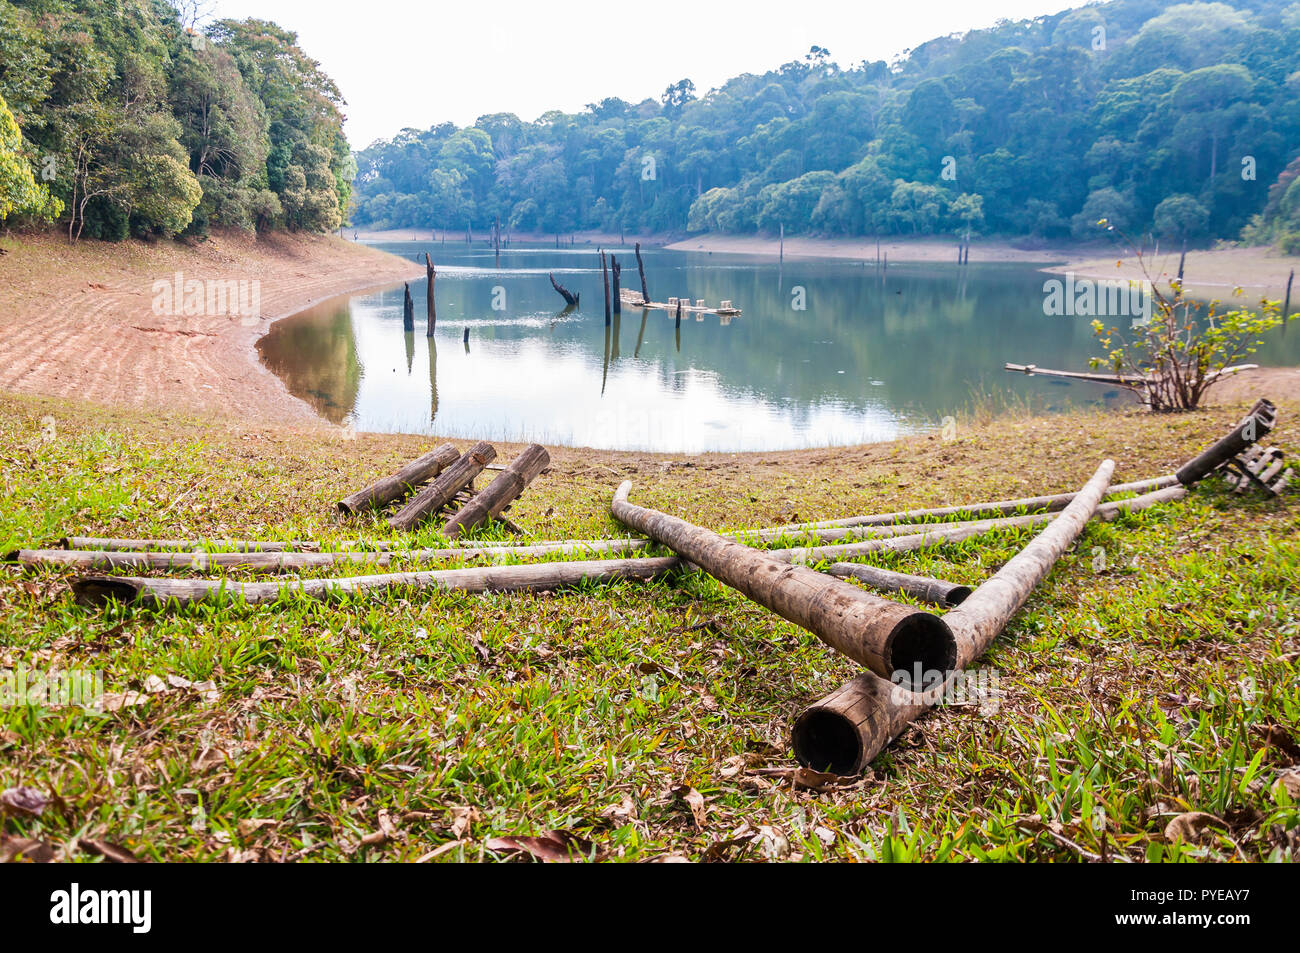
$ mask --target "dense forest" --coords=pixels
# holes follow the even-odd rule
[[[561,233],[584,228],[645,231],[789,232],[834,235],[977,233],[1051,238],[1093,238],[1101,218],[1126,230],[1200,242],[1241,236],[1300,249],[1300,2],[1267,0],[1172,4],[1166,0],[1118,0],[931,41],[892,62],[864,62],[844,70],[821,47],[764,75],[743,75],[699,97],[689,79],[674,84],[656,101],[602,100],[576,115],[552,111],[529,123],[511,114],[485,115],[467,129],[444,123],[425,131],[410,129],[359,152],[353,221],[373,227],[482,228],[499,216],[504,227],[530,232]]]
[[[155,0],[0,0],[0,220],[11,224],[58,221],[70,235],[109,238],[203,232],[212,225],[252,229],[282,228],[321,231],[337,228],[349,203],[355,167],[343,130],[342,97],[332,81],[297,46],[296,35],[264,20],[220,21],[196,30],[193,5]]]

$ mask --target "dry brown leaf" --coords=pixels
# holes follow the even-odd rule
[[[84,838],[78,838],[78,845],[81,849],[102,857],[107,861],[113,863],[138,863],[139,861],[132,852],[121,846],[103,840]]]
[[[565,863],[592,859],[592,843],[569,832],[552,830],[535,837],[506,837],[490,839],[485,845],[488,850],[515,855],[527,855],[541,862]]]
[[[1226,824],[1219,818],[1211,814],[1203,812],[1187,812],[1174,817],[1166,826],[1164,834],[1166,840],[1170,842],[1181,840],[1192,842],[1197,842],[1209,827],[1217,827],[1226,829]]]
[[[1300,801],[1300,769],[1293,768],[1279,773],[1278,780],[1290,797],[1294,800]]]
[[[102,710],[108,712],[117,711],[124,708],[136,707],[146,703],[150,700],[148,694],[131,690],[120,693],[106,693],[100,698]]]
[[[687,806],[691,814],[693,822],[697,830],[703,830],[707,822],[707,807],[705,799],[695,788],[687,785],[676,787],[672,792],[675,796],[680,797]]]
[[[13,814],[39,817],[49,802],[48,796],[43,792],[35,788],[27,786],[20,786],[0,792],[0,814]]]
[[[246,818],[239,821],[237,827],[238,832],[241,837],[246,838],[250,837],[262,828],[277,825],[278,820],[270,818]]]
[[[473,825],[481,820],[481,815],[474,807],[464,806],[452,807],[452,816],[451,833],[455,839],[462,839],[470,832]]]
[[[55,853],[52,846],[39,840],[0,834],[0,863],[20,862],[39,863],[50,863],[55,861]]]

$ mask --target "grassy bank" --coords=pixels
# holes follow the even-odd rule
[[[6,838],[32,838],[71,858],[94,856],[79,840],[117,845],[144,859],[496,859],[492,838],[564,831],[595,855],[626,860],[689,859],[1294,859],[1300,834],[1300,701],[1297,696],[1300,525],[1293,502],[1235,498],[1207,483],[1187,500],[1087,530],[986,657],[1001,683],[996,711],[948,707],[914,726],[859,779],[834,780],[796,772],[787,732],[796,711],[854,673],[814,638],[701,575],[547,595],[410,594],[323,603],[288,598],[275,607],[204,607],[172,614],[75,607],[63,573],[23,576],[9,566],[0,581],[0,669],[102,669],[108,693],[140,693],[113,712],[0,708],[0,791],[26,784],[50,797],[39,817],[11,809],[1,821]],[[510,514],[538,538],[615,535],[607,504],[619,480],[634,479],[633,499],[720,529],[1077,487],[1108,454],[1122,480],[1165,472],[1223,432],[1245,405],[1177,416],[1087,413],[963,420],[949,443],[935,435],[868,447],[696,458],[556,449],[553,464]],[[69,535],[388,538],[376,525],[339,524],[332,501],[428,447],[428,440],[397,436],[341,437],[93,407],[52,399],[0,397],[0,551]],[[881,563],[976,584],[1030,538],[1021,531]],[[1214,816],[1200,836],[1171,843],[1164,832],[1174,818],[1193,811]],[[1282,400],[1277,444],[1300,445],[1299,404]]]

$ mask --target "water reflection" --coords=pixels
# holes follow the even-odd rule
[[[503,248],[498,269],[492,249],[438,246],[438,331],[423,350],[402,330],[403,288],[330,301],[275,324],[259,345],[265,364],[332,423],[353,422],[358,429],[618,448],[683,451],[765,449],[870,442],[937,426],[940,419],[966,405],[979,384],[992,385],[1054,407],[1090,402],[1125,403],[1129,395],[1084,384],[1008,375],[1000,369],[1007,360],[1079,369],[1096,350],[1087,320],[1043,316],[1043,275],[1030,266],[898,264],[877,270],[874,262],[762,262],[740,257],[644,251],[651,298],[734,302],[744,313],[733,320],[711,314],[684,321],[665,311],[626,306],[605,325],[600,263],[593,248]],[[580,307],[562,307],[548,272],[581,297]],[[1300,352],[1300,339],[1278,336],[1267,350]],[[423,245],[387,246],[423,263]],[[622,318],[636,324],[635,343],[622,341]],[[462,334],[463,348],[436,348]],[[425,291],[418,280],[409,291],[417,301]]]

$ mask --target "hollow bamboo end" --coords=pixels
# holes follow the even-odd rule
[[[86,577],[72,581],[71,588],[76,602],[82,605],[93,606],[104,606],[113,602],[128,603],[136,601],[140,596],[144,588],[141,584],[123,579],[111,577]]]
[[[890,632],[886,646],[887,664],[895,681],[904,687],[923,685],[927,674],[937,672],[944,676],[957,667],[958,647],[956,637],[943,619],[930,613],[916,612],[903,617]]]
[[[0,557],[0,561],[11,563],[18,562],[21,554],[21,550],[15,550],[4,554]]]
[[[973,590],[971,587],[959,585],[951,588],[944,597],[944,605],[951,608],[959,605],[972,594]]]
[[[847,715],[827,706],[818,705],[805,710],[796,721],[792,730],[792,742],[795,756],[799,763],[811,770],[845,776],[855,775],[864,768],[865,754],[857,725]]]
[[[340,500],[335,504],[342,515],[354,515],[355,512],[352,506],[345,500]]]

